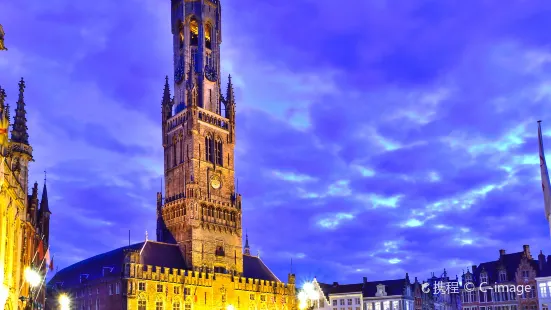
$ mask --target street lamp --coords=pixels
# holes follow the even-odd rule
[[[230,304],[231,305],[227,305],[226,308],[226,310],[235,310],[235,307],[234,306]]]
[[[60,307],[60,310],[69,310],[70,308],[70,298],[65,294],[61,294],[58,299]]]
[[[35,288],[41,284],[42,280],[41,276],[38,272],[34,270],[29,267],[27,267],[24,271],[24,275],[25,279],[29,284],[30,287],[29,292],[29,296],[27,297],[21,297],[19,298],[23,301],[27,301],[26,309],[30,309],[34,309],[34,307],[33,288]]]
[[[310,309],[314,309],[314,301],[318,300],[320,296],[313,283],[311,282],[306,282],[301,290],[298,295],[299,305],[299,309],[303,310]]]

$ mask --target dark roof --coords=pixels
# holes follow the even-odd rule
[[[97,255],[74,264],[57,272],[49,282],[49,284],[55,284],[59,282],[63,282],[63,287],[72,287],[80,284],[80,277],[83,273],[88,275],[88,281],[92,281],[99,278],[103,277],[103,267],[113,267],[112,274],[121,274],[126,250],[140,250],[144,244],[143,242],[123,247],[101,254]]]
[[[516,272],[523,258],[527,259],[529,263],[536,272],[537,276],[540,276],[539,264],[537,260],[527,258],[524,252],[516,252],[518,253],[504,254],[500,255],[498,260],[482,263],[477,266],[473,266],[472,274],[474,283],[479,284],[480,282],[480,276],[484,271],[488,276],[488,282],[491,283],[499,282],[498,279],[500,270],[505,269],[506,273],[507,281],[515,281]]]
[[[270,281],[281,282],[271,271],[263,262],[259,257],[252,256],[248,255],[243,255],[243,277],[250,278]]]
[[[62,282],[64,288],[68,288],[80,285],[80,276],[84,274],[88,275],[87,280],[90,281],[103,277],[104,267],[112,268],[109,274],[116,275],[122,275],[125,253],[128,250],[140,251],[140,263],[143,265],[149,265],[168,268],[186,269],[185,261],[179,249],[178,245],[151,241],[147,241],[128,246],[122,247],[84,260],[58,271],[48,283],[50,285]],[[244,255],[243,260],[244,277],[270,281],[274,281],[281,282],[269,269],[262,261],[259,257]]]
[[[332,284],[321,283],[317,282],[327,299],[331,294],[342,294],[360,292],[363,294],[363,297],[374,297],[377,292],[377,285],[381,284],[385,285],[385,290],[388,296],[395,295],[404,295],[405,291],[406,285],[411,285],[407,279],[399,279],[395,280],[373,281],[364,283],[350,284],[340,284],[336,282]]]
[[[405,279],[397,279],[395,280],[375,281],[371,282],[367,282],[363,290],[363,297],[374,297],[377,292],[377,285],[381,284],[385,285],[385,290],[388,296],[399,295],[404,295],[405,291],[406,285],[412,285]]]

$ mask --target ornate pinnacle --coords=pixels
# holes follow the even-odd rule
[[[20,143],[27,144],[28,146],[28,138],[26,114],[24,98],[25,83],[22,77],[19,83],[19,98],[17,102],[17,106],[15,111],[16,113],[14,117],[13,129],[11,133],[11,137],[12,141]]]

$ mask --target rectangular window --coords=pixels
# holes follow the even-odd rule
[[[163,302],[161,301],[157,301],[156,304],[156,310],[163,310]]]
[[[348,299],[347,302],[348,305],[352,305],[352,299]]]
[[[113,284],[110,284],[108,285],[109,295],[113,295]]]
[[[375,310],[381,310],[381,303],[380,302],[376,302],[375,305]]]
[[[345,300],[344,299],[340,299],[340,304],[341,306],[345,305]]]
[[[146,301],[142,299],[140,300],[138,300],[138,310],[146,310],[147,306],[146,308]]]
[[[261,301],[265,302],[266,300],[266,296],[265,295],[261,295],[260,298]]]
[[[360,302],[360,298],[355,298],[355,304],[357,305],[362,304]]]
[[[398,310],[399,304],[399,302],[397,301],[393,301],[393,310]]]
[[[337,306],[337,300],[334,299],[332,302],[333,306]]]
[[[390,301],[384,301],[383,304],[383,310],[390,310]]]
[[[115,285],[115,292],[118,296],[120,293],[120,284],[118,281]]]
[[[184,288],[184,295],[187,295],[185,296],[191,295],[191,289],[189,288]]]
[[[157,287],[157,292],[163,292],[163,285],[162,284],[158,284]]]
[[[174,294],[180,294],[180,287],[178,286],[174,286]]]
[[[145,283],[144,282],[140,282],[139,285],[138,290],[141,291],[145,291],[146,289]]]
[[[373,306],[371,302],[368,302],[367,305],[367,310],[373,310]]]
[[[250,300],[255,300],[255,295],[254,294],[250,294]]]

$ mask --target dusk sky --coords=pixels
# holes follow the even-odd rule
[[[522,251],[522,244],[529,244],[533,255],[551,253],[550,232],[545,218],[539,167],[536,121],[541,118],[548,150],[551,155],[551,18],[551,5],[548,0],[473,1],[373,0],[326,1],[301,0],[281,1],[222,0],[222,76],[232,75],[237,97],[237,126],[236,169],[244,204],[243,227],[248,231],[251,247],[282,280],[286,280],[291,263],[299,281],[315,276],[319,281],[348,283],[404,277],[405,273],[423,280],[446,269],[453,277],[474,264],[497,259],[501,247],[509,253]],[[84,1],[54,0],[5,0],[0,5],[0,22],[4,27],[7,52],[0,52],[0,85],[7,90],[8,102],[14,108],[21,76],[25,78],[30,140],[36,161],[31,164],[31,181],[42,185],[46,171],[52,216],[51,243],[54,262],[60,269],[85,258],[128,244],[128,229],[133,243],[155,237],[155,203],[163,172],[160,113],[165,74],[173,77],[169,0],[106,0]]]

